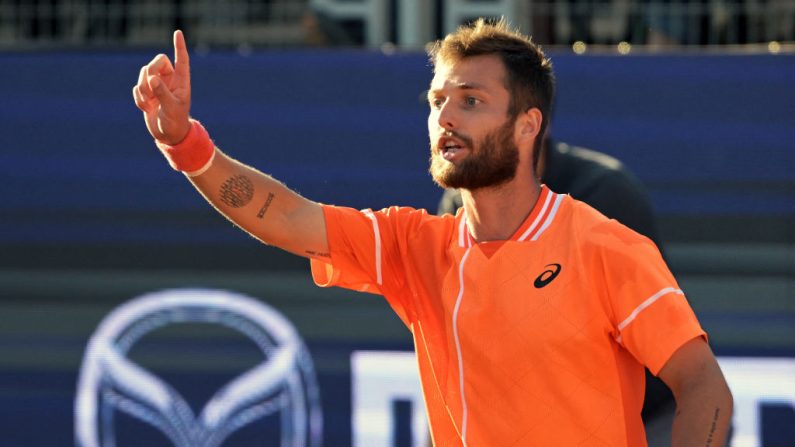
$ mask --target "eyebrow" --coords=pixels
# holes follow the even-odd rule
[[[474,83],[461,83],[455,87],[461,90],[485,90],[485,89],[482,85]]]
[[[481,84],[473,83],[469,83],[463,82],[465,83],[459,83],[454,85],[453,88],[457,90],[467,91],[470,90],[487,91]],[[423,92],[426,96],[430,98],[432,94],[442,90],[443,89],[429,89]]]

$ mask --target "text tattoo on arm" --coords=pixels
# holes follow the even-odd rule
[[[267,211],[271,203],[275,196],[273,192],[269,192],[266,200],[264,204],[260,209],[257,214],[257,218],[258,218],[262,219]]]
[[[251,201],[254,192],[253,185],[250,179],[243,175],[236,175],[227,179],[222,185],[220,191],[220,200],[229,207],[238,208],[245,206]]]
[[[714,435],[717,427],[717,422],[719,417],[720,409],[719,407],[715,409],[715,410],[713,419],[705,446],[708,447],[712,446],[713,440]]]

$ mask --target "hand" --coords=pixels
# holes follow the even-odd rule
[[[187,135],[191,126],[189,119],[191,93],[189,59],[186,43],[182,32],[178,30],[174,32],[173,41],[175,53],[174,66],[165,54],[159,54],[148,64],[141,68],[138,82],[133,88],[133,96],[137,107],[143,111],[147,129],[154,138],[166,144],[174,145],[182,141]]]

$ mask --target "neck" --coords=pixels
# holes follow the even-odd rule
[[[526,219],[534,207],[540,193],[540,185],[534,176],[518,176],[507,183],[495,187],[483,188],[475,190],[461,190],[462,198],[467,217],[467,221],[471,235],[478,242],[506,240],[512,236]]]

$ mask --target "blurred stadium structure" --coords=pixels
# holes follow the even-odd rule
[[[242,47],[324,45],[365,45],[371,47],[394,44],[402,48],[419,48],[425,43],[478,16],[496,17],[505,16],[543,45],[570,45],[576,42],[614,46],[621,43],[620,51],[626,51],[627,45],[684,46],[763,44],[773,42],[772,51],[778,50],[777,44],[795,41],[795,2],[788,0],[579,0],[553,1],[505,0],[170,0],[0,0],[0,49],[103,46],[120,47],[160,45],[175,27],[185,29],[195,45],[214,47]]]

